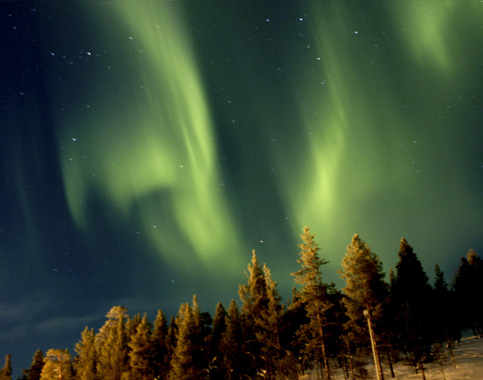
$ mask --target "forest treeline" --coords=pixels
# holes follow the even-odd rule
[[[318,244],[306,226],[301,236],[299,270],[292,274],[296,283],[290,300],[283,304],[269,268],[260,264],[254,250],[247,271],[247,283],[239,286],[240,308],[233,299],[227,308],[219,302],[213,316],[201,310],[195,295],[191,303],[182,304],[177,315],[168,321],[161,309],[152,324],[145,314],[130,317],[126,308],[117,305],[108,312],[106,321],[97,333],[86,326],[75,348],[75,357],[66,349],[50,349],[45,354],[40,350],[35,352],[31,367],[23,371],[22,380],[136,380],[159,379],[165,380],[224,379],[230,380],[259,379],[297,379],[307,371],[317,371],[322,378],[330,378],[336,368],[341,369],[347,379],[365,378],[367,374],[364,365],[374,358],[375,366],[387,377],[394,377],[392,364],[403,359],[424,377],[424,363],[451,354],[463,331],[469,329],[476,335],[483,337],[483,313],[478,300],[482,293],[482,261],[472,249],[462,259],[452,284],[448,285],[440,268],[436,264],[434,281],[432,285],[411,245],[403,238],[399,248],[399,261],[386,282],[382,261],[357,234],[353,237],[338,273],[345,282],[345,287],[340,292],[333,283],[324,282],[322,270],[327,261],[320,257]],[[11,356],[7,354],[4,367],[0,371],[0,380],[12,380]],[[369,325],[373,338],[371,346]]]

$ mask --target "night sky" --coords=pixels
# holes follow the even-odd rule
[[[73,348],[85,326],[100,328],[110,307],[123,304],[133,314],[146,311],[152,321],[158,308],[170,316],[196,293],[202,310],[213,313],[217,302],[235,300],[253,249],[270,268],[285,300],[295,282],[289,273],[298,270],[299,236],[306,224],[317,237],[321,257],[331,262],[323,268],[324,279],[344,286],[336,273],[355,232],[382,258],[386,272],[396,264],[400,239],[404,236],[415,250],[432,282],[435,264],[440,264],[450,282],[461,258],[471,248],[483,255],[483,3],[479,1],[412,1],[358,2],[345,0],[321,2],[270,2],[52,1],[0,3],[0,282],[0,356],[12,353],[15,373],[30,366],[35,349]]]

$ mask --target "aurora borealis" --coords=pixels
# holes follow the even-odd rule
[[[322,257],[331,262],[324,268],[326,280],[342,285],[336,273],[353,234],[358,233],[384,261],[386,271],[396,263],[399,240],[404,236],[415,250],[432,280],[434,265],[439,263],[450,281],[460,258],[471,248],[482,255],[483,168],[482,3],[478,1],[409,1],[373,2],[339,1],[317,2],[162,2],[148,1],[1,3],[3,39],[2,88],[0,238],[2,291],[0,320],[2,355],[12,352],[15,370],[28,367],[35,349],[73,347],[85,325],[98,328],[110,306],[122,304],[133,313],[163,309],[168,316],[196,293],[202,308],[213,313],[217,300],[227,304],[236,295],[253,248],[268,265],[285,298],[294,284],[289,274],[297,270],[299,235],[306,224],[317,235]]]

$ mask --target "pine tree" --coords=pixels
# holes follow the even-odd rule
[[[32,363],[29,369],[22,371],[25,373],[27,380],[40,380],[42,369],[44,365],[44,355],[42,351],[41,350],[37,350],[34,355],[32,361]]]
[[[155,379],[166,380],[169,373],[169,368],[170,357],[168,353],[167,341],[168,337],[168,329],[166,317],[162,311],[159,309],[154,323],[154,328],[151,337],[152,354],[151,355],[151,365],[153,369],[153,376]]]
[[[44,364],[41,375],[41,380],[74,380],[72,368],[71,356],[67,348],[64,350],[60,349],[49,349],[44,358]]]
[[[94,380],[96,373],[96,354],[94,342],[95,338],[95,334],[93,329],[89,329],[86,327],[81,335],[81,340],[76,345],[75,350],[78,356],[76,358],[74,362],[75,378],[77,380]]]
[[[134,380],[145,380],[152,379],[154,371],[151,365],[152,361],[151,358],[152,354],[151,337],[151,329],[150,324],[147,319],[147,315],[145,314],[141,321],[137,325],[135,333],[131,337],[129,344],[130,350],[129,354],[130,378]]]
[[[99,330],[95,337],[96,349],[99,349],[99,346],[106,342],[112,329],[116,328],[119,320],[126,321],[129,317],[127,313],[128,310],[124,307],[120,306],[113,306],[106,315],[107,320],[104,324]]]
[[[321,259],[318,254],[319,249],[318,245],[315,241],[315,235],[311,234],[310,229],[306,226],[300,236],[303,242],[298,245],[301,250],[298,262],[302,268],[298,271],[292,274],[295,278],[295,282],[303,287],[298,293],[298,302],[302,303],[305,307],[308,323],[302,326],[299,335],[306,340],[306,352],[320,352],[320,355],[315,354],[315,358],[319,357],[322,358],[327,378],[331,377],[327,348],[327,342],[326,331],[327,319],[326,312],[332,307],[329,296],[329,286],[323,282],[320,267],[328,263],[327,261]]]
[[[3,368],[1,369],[0,370],[0,380],[12,380],[12,372],[11,359],[11,355],[9,354],[7,354],[5,358],[5,363]]]
[[[346,285],[343,289],[345,296],[343,300],[349,320],[350,329],[359,338],[364,337],[361,343],[369,343],[369,335],[373,333],[367,330],[369,325],[369,330],[372,330],[372,326],[377,326],[377,322],[382,320],[382,307],[387,297],[387,286],[384,280],[383,264],[377,255],[371,251],[370,247],[357,234],[353,236],[351,243],[347,248],[347,252],[342,262],[341,278],[346,281]],[[375,341],[380,339],[377,337],[373,337],[372,342],[374,346],[377,368],[378,373],[382,376],[382,370],[380,363],[379,352]]]
[[[398,332],[398,341],[402,350],[409,354],[413,365],[422,367],[422,364],[427,357],[431,345],[433,341],[433,325],[431,318],[430,302],[432,290],[428,282],[428,278],[417,256],[404,237],[401,241],[398,254],[399,260],[396,266],[396,276],[392,290],[392,300],[393,304],[392,308],[396,310],[396,314],[393,326]]]
[[[346,280],[346,285],[343,291],[347,296],[344,300],[350,320],[364,321],[363,310],[367,310],[372,314],[379,313],[382,305],[387,296],[387,286],[384,280],[383,264],[377,255],[371,251],[370,247],[356,234],[353,238],[350,246],[347,247],[347,252],[342,262],[343,271],[339,272],[342,279]]]
[[[126,332],[125,320],[128,318],[127,309],[117,306],[112,308],[106,316],[108,319],[96,335],[95,340],[96,350],[98,354],[97,369],[98,376],[101,380],[114,379],[121,379],[122,374],[128,371],[128,338]]]

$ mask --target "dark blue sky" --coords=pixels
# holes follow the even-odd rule
[[[151,320],[159,307],[169,316],[196,293],[203,311],[213,312],[217,301],[227,304],[235,297],[253,248],[270,269],[285,298],[294,284],[289,274],[297,269],[299,235],[306,224],[317,234],[321,256],[331,262],[324,268],[325,279],[343,286],[336,273],[353,235],[357,232],[382,259],[387,271],[396,264],[399,241],[403,235],[414,248],[431,279],[435,263],[442,267],[450,281],[461,257],[471,248],[481,255],[483,162],[482,139],[482,2],[437,1],[301,3],[279,2],[197,3],[125,1],[60,3],[48,2],[0,2],[1,31],[0,144],[0,252],[2,259],[0,305],[0,355],[12,353],[15,372],[28,367],[36,349],[73,347],[85,326],[99,328],[112,305],[126,305],[131,314],[147,311]]]

